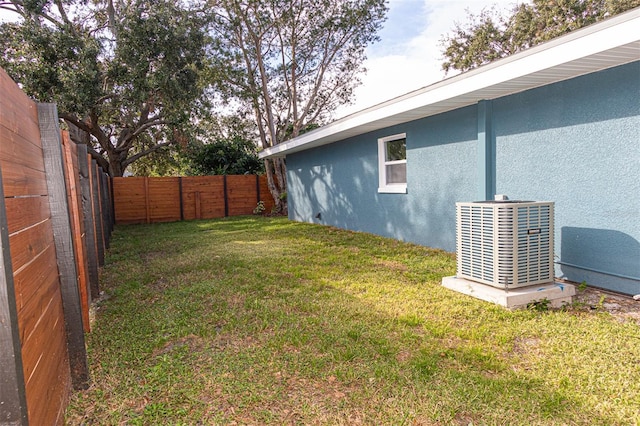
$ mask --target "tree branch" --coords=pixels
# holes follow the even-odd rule
[[[87,145],[87,150],[92,157],[103,169],[111,174],[110,166],[108,161],[90,145]]]
[[[130,164],[141,158],[150,154],[162,148],[174,144],[173,140],[168,142],[163,142],[155,145],[147,149],[128,158],[122,162],[122,166],[123,170]]]
[[[87,125],[84,121],[80,120],[75,114],[63,113],[59,113],[59,118],[60,118],[72,124],[82,130],[90,134],[92,133],[91,131],[91,127]]]
[[[61,0],[55,0],[55,5],[56,5],[62,19],[65,24],[69,25],[70,28],[73,28],[72,22],[69,19],[66,13],[62,4]]]

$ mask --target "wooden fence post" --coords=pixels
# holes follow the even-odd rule
[[[149,202],[150,204],[149,189],[149,179],[148,177],[144,177],[144,191],[145,207],[145,211],[146,223],[149,224],[151,223],[150,212],[150,207]]]
[[[92,207],[91,186],[89,172],[89,163],[86,145],[78,145],[78,158],[80,179],[82,206],[83,217],[87,251],[87,259],[91,294],[92,300],[99,298],[99,277],[95,229],[95,225],[93,219]]]
[[[62,146],[58,119],[57,108],[55,104],[38,104],[38,115],[44,158],[45,169],[55,246],[60,278],[62,302],[64,315],[72,383],[75,389],[84,389],[88,386],[89,376],[85,343],[81,303],[79,293],[74,249],[71,237],[71,230],[67,192],[65,183],[62,152]]]
[[[113,177],[108,176],[108,188],[110,207],[110,217],[109,230],[110,236],[113,231],[115,224],[115,199],[113,185]]]
[[[183,221],[184,219],[184,210],[183,191],[183,178],[179,176],[179,186],[180,206],[180,220]]]
[[[70,215],[71,235],[74,248],[78,285],[85,332],[90,332],[89,306],[91,300],[88,269],[86,242],[84,237],[83,222],[81,218],[82,213],[79,177],[77,158],[77,145],[71,141],[68,131],[64,131],[61,135],[64,172],[67,179],[68,207]]]
[[[261,199],[260,190],[260,175],[256,175],[256,202],[257,204],[260,203]]]
[[[227,179],[227,175],[223,175],[223,183],[224,201],[225,213],[225,217],[229,217],[228,192]]]
[[[111,199],[109,195],[108,182],[107,174],[101,170],[100,175],[100,183],[102,206],[102,217],[104,233],[105,248],[108,249],[110,246],[111,222],[110,218],[111,216]]]
[[[91,168],[90,172],[91,176],[92,203],[93,213],[93,217],[96,233],[96,243],[98,258],[98,266],[104,266],[104,236],[100,210],[100,198],[98,174],[98,166],[96,160],[91,160]]]
[[[17,311],[12,264],[9,247],[9,237],[1,170],[0,173],[0,299],[0,423],[4,424],[27,425],[28,421],[25,384],[23,370]]]

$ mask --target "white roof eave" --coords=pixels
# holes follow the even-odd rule
[[[527,50],[374,106],[348,116],[327,125],[265,150],[259,153],[260,158],[281,157],[293,153],[339,141],[347,138],[474,104],[481,100],[497,98],[635,61],[640,59],[640,7],[633,10],[571,33]]]

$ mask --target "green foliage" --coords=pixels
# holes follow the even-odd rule
[[[127,170],[134,176],[147,176],[151,177],[170,176],[184,176],[190,174],[190,164],[188,156],[186,152],[187,150],[180,147],[158,150],[150,154],[139,159],[130,165]]]
[[[532,311],[544,312],[549,311],[551,308],[551,302],[549,299],[545,298],[543,299],[531,302],[530,301],[527,305],[527,309],[534,310]]]
[[[214,141],[203,145],[191,147],[190,161],[191,173],[197,175],[251,174],[262,173],[264,170],[263,162],[257,158],[257,149],[254,143],[240,137],[236,136],[225,139],[218,139]]]
[[[365,58],[365,47],[379,39],[376,34],[385,18],[387,8],[384,0],[356,0],[347,2],[340,0],[303,0],[295,2],[283,1],[264,2],[256,1],[241,2],[223,1],[211,11],[215,18],[215,28],[220,56],[213,59],[221,61],[232,69],[221,81],[224,87],[219,88],[247,105],[247,109],[255,111],[256,119],[261,130],[263,147],[271,146],[298,135],[304,130],[322,123],[337,105],[348,102],[352,96],[353,88],[359,84],[358,74],[363,71],[362,64]]]
[[[26,19],[21,23],[8,23],[0,25],[0,44],[4,52],[0,58],[0,64],[28,95],[41,102],[57,102],[59,111],[78,111],[87,110],[103,92],[101,91],[99,56],[101,48],[99,41],[84,33],[43,25],[35,19]]]
[[[584,292],[587,289],[588,285],[586,281],[584,280],[577,286],[577,290],[580,292]]]
[[[90,152],[114,176],[120,176],[130,164],[167,146],[184,144],[192,127],[191,122],[205,105],[203,81],[201,77],[206,65],[205,49],[208,44],[208,21],[196,10],[168,0],[93,3],[80,0],[67,1],[9,2],[22,17],[20,22],[0,25],[0,45],[3,49],[0,64],[26,93],[39,101],[57,103],[60,116],[68,123],[90,134]]]
[[[262,148],[267,148],[297,136],[327,121],[338,105],[351,102],[354,88],[360,83],[359,74],[364,71],[362,64],[366,57],[365,50],[368,45],[378,40],[377,31],[381,28],[387,9],[386,0],[351,0],[245,1],[223,0],[211,6],[211,14],[214,18],[215,45],[219,54],[212,60],[214,69],[227,69],[219,82],[218,90],[241,104],[243,109],[253,113]],[[286,170],[284,162],[279,159],[268,160],[266,174],[278,211],[286,212],[286,203],[278,197],[278,192],[286,191]]]
[[[486,9],[477,15],[469,14],[465,24],[456,24],[451,33],[444,36],[440,41],[445,60],[442,65],[443,70],[447,72],[453,70],[466,71],[507,56],[622,12],[640,6],[640,0],[534,0],[528,3],[519,4],[512,9],[510,15],[505,16],[495,9]]]
[[[260,215],[264,213],[266,209],[266,208],[263,201],[259,201],[253,211],[254,214],[256,215]]]

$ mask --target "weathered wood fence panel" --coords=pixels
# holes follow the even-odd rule
[[[61,424],[71,388],[87,386],[88,374],[84,333],[88,329],[89,287],[86,233],[83,229],[82,200],[88,196],[79,183],[79,157],[74,145],[60,132],[55,104],[34,104],[0,68],[0,257],[0,417],[0,424]]]
[[[80,194],[82,210],[82,219],[84,231],[83,239],[85,243],[90,292],[92,300],[99,297],[99,270],[97,247],[95,224],[93,218],[93,205],[89,166],[91,163],[91,158],[87,153],[87,149],[86,145],[77,145],[78,167],[80,186]]]
[[[266,176],[246,175],[220,175],[214,176],[153,178],[143,177],[112,178],[114,201],[115,223],[125,224],[167,222],[171,221],[218,218],[227,216],[246,215],[252,214],[259,201],[263,201],[266,211],[270,211],[274,204],[266,185]]]
[[[90,178],[90,182],[92,205],[93,220],[94,224],[96,239],[96,247],[98,256],[97,260],[99,266],[103,266],[104,264],[106,246],[105,241],[105,235],[104,225],[102,222],[102,216],[101,183],[100,169],[95,159],[91,159]]]

